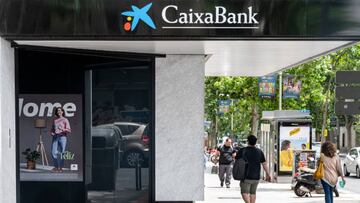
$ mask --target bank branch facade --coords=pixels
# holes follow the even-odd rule
[[[0,127],[0,202],[12,203],[69,202],[190,202],[204,199],[203,153],[204,97],[204,76],[263,76],[303,63],[317,57],[357,43],[360,38],[360,4],[354,0],[312,0],[236,0],[220,1],[198,0],[166,1],[120,1],[116,0],[92,1],[69,1],[57,0],[41,1],[1,0],[0,5]]]

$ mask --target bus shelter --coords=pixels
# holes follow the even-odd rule
[[[310,113],[305,111],[291,110],[278,110],[274,111],[262,111],[262,121],[259,142],[260,140],[260,146],[264,153],[271,174],[272,174],[274,182],[278,182],[278,175],[289,175],[293,172],[294,154],[294,150],[305,150],[311,149],[312,125]]]

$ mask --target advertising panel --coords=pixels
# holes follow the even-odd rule
[[[219,114],[222,115],[230,111],[229,110],[231,104],[231,100],[220,100],[218,101],[219,107]]]
[[[19,94],[19,129],[20,181],[83,181],[83,154],[82,95],[76,94]]]
[[[310,130],[311,130],[310,126],[280,126],[280,131],[279,142],[280,146],[279,159],[279,165],[280,163],[279,171],[282,172],[292,172],[292,170],[294,159],[294,150],[302,150],[309,149],[310,141]]]
[[[283,98],[299,98],[300,96],[302,82],[294,76],[290,75],[288,75],[283,77]]]
[[[259,83],[258,81],[259,91],[259,96],[262,97],[273,97],[275,96],[276,88],[276,76],[265,76],[263,77],[259,77]]]
[[[294,150],[294,160],[293,167],[294,165],[293,172],[293,177],[301,168],[301,170],[306,171],[310,169],[313,170],[315,170],[316,166],[315,167],[316,161],[316,151],[314,150]]]

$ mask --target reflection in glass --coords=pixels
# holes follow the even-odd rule
[[[141,65],[122,67],[121,64],[112,64],[110,65],[99,65],[93,66],[92,75],[92,178],[92,182],[89,186],[88,199],[92,202],[148,202],[149,192],[149,157],[150,153],[149,146],[151,137],[149,128],[150,118],[150,102],[151,78],[149,65]]]

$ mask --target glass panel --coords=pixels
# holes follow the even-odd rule
[[[139,127],[140,126],[134,125],[129,125],[121,124],[117,124],[117,128],[118,127],[120,128],[122,133],[125,135],[127,135],[134,134],[135,132]]]
[[[123,64],[99,65],[92,66],[92,154],[93,158],[92,165],[92,182],[89,187],[88,198],[90,202],[117,202],[121,203],[132,202],[148,202],[149,192],[149,158],[150,152],[149,147],[151,131],[149,129],[150,118],[151,90],[151,79],[150,64],[131,66],[128,62],[126,68]]]

